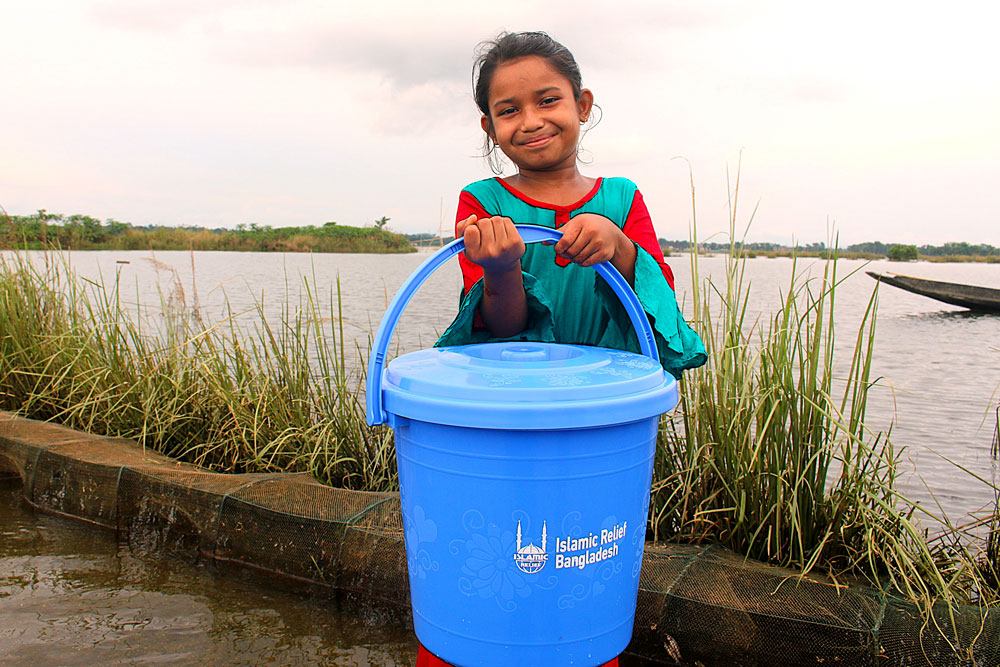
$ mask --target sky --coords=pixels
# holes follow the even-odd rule
[[[963,241],[1000,245],[1000,39],[1000,2],[958,0],[951,2],[724,0],[434,2],[279,0],[0,0],[0,91],[0,204],[10,215],[46,211],[147,224],[224,227],[245,223],[276,226],[320,224],[331,221],[363,227],[387,215],[390,229],[403,233],[451,231],[459,191],[466,183],[493,176],[481,155],[482,133],[472,93],[472,67],[477,45],[504,30],[544,30],[572,50],[601,110],[601,120],[584,135],[582,172],[592,176],[627,176],[639,185],[661,238],[687,239],[696,220],[698,239],[724,241],[731,221],[748,240],[807,244],[839,236],[840,246],[871,240],[918,244]]]

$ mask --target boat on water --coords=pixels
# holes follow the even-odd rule
[[[879,273],[868,271],[868,275],[879,281],[910,292],[931,298],[946,303],[970,309],[975,311],[1000,313],[1000,289],[931,280],[904,275],[889,273]]]

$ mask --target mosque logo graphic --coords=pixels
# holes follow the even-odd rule
[[[541,538],[541,547],[537,546],[532,543],[522,546],[522,534],[521,523],[519,519],[517,526],[516,543],[516,550],[513,556],[514,562],[521,571],[527,574],[533,574],[539,572],[545,565],[549,555],[546,553],[547,531],[546,522],[543,523]]]

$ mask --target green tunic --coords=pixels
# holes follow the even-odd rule
[[[599,179],[592,192],[571,206],[555,206],[532,200],[496,179],[487,179],[467,186],[460,197],[459,220],[471,214],[507,216],[517,224],[529,224],[557,228],[579,213],[596,213],[614,221],[636,245],[635,291],[653,329],[661,363],[665,370],[679,378],[683,370],[703,365],[707,359],[702,340],[684,319],[663,270],[652,253],[662,258],[648,214],[635,185],[625,178]],[[483,292],[481,269],[461,256],[466,282],[457,316],[435,345],[447,346],[500,341],[535,341],[590,345],[639,352],[638,340],[627,314],[610,287],[589,267],[557,264],[553,246],[535,243],[528,245],[521,262],[528,307],[528,322],[525,331],[508,338],[496,338],[476,321]]]

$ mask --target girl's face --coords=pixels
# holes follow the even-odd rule
[[[581,124],[588,119],[593,103],[593,96],[589,90],[582,90],[579,101],[574,98],[571,82],[540,56],[528,56],[499,65],[494,72],[489,91],[489,116],[482,116],[482,127],[498,145],[503,153],[522,171],[551,171],[570,167],[575,168]]]

